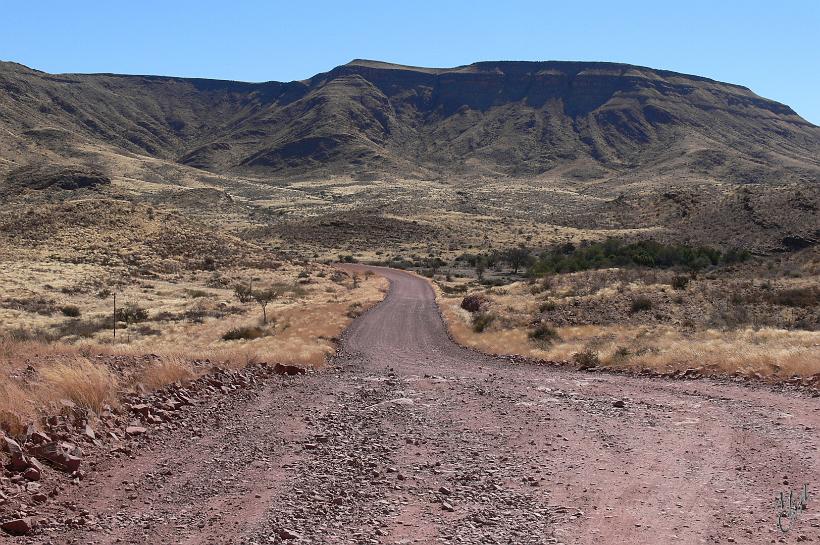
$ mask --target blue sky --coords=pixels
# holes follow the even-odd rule
[[[180,0],[98,1],[36,1],[0,0],[0,59],[14,61],[48,72],[108,72],[171,75],[255,81],[303,79],[359,57],[423,66],[455,66],[482,60],[598,60],[630,63],[701,75],[746,86],[761,95],[785,103],[814,124],[820,124],[820,0],[771,2],[723,0],[675,2],[653,1],[497,1],[327,2],[318,0],[301,2]]]

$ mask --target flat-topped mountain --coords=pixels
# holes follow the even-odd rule
[[[432,178],[467,175],[506,175],[530,177],[548,173],[582,179],[602,178],[630,172],[691,172],[705,177],[743,183],[817,178],[820,167],[820,129],[800,117],[790,107],[758,96],[746,88],[700,77],[623,64],[580,62],[485,62],[449,69],[418,68],[357,59],[304,81],[253,83],[151,76],[48,74],[11,63],[0,63],[0,162],[6,170],[47,158],[54,161],[83,160],[93,148],[124,155],[137,154],[215,172],[279,178],[301,175],[345,174],[360,177]]]
[[[539,245],[586,238],[651,237],[765,251],[806,247],[820,241],[816,217],[820,202],[820,130],[785,105],[760,97],[745,88],[700,77],[622,64],[570,62],[483,62],[455,68],[416,68],[360,59],[303,81],[254,83],[152,76],[48,74],[11,63],[0,63],[0,211],[78,199],[124,199],[182,211],[191,218],[228,226],[236,234],[258,236],[311,255],[324,248],[361,248],[432,245],[442,248],[484,247],[498,241]]]

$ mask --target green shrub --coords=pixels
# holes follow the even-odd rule
[[[260,327],[256,326],[244,326],[242,327],[234,328],[225,333],[222,338],[226,341],[237,340],[251,340],[261,338],[267,335],[267,331]]]
[[[478,312],[473,314],[472,321],[472,327],[475,332],[480,333],[486,330],[493,322],[496,318],[495,314],[488,312]]]
[[[600,363],[598,353],[588,348],[580,352],[573,354],[572,359],[582,370],[590,369],[598,366]]]
[[[67,317],[71,317],[75,318],[80,316],[81,314],[80,310],[77,306],[73,305],[67,305],[60,308],[63,315]]]
[[[633,298],[630,309],[632,313],[634,313],[651,310],[652,306],[652,301],[648,297],[642,296],[638,296]]]
[[[363,312],[362,304],[359,302],[354,302],[349,305],[347,315],[348,317],[354,319],[360,316]]]
[[[627,361],[632,354],[631,354],[630,350],[626,347],[622,346],[617,348],[612,357],[613,363],[623,363]]]
[[[136,323],[148,320],[149,315],[147,310],[133,303],[129,303],[122,307],[117,309],[116,316],[117,321],[120,322]]]
[[[213,294],[209,292],[203,290],[197,289],[185,289],[185,292],[188,297],[196,299],[197,298],[203,298],[212,296]]]
[[[688,285],[690,278],[686,276],[682,275],[677,275],[673,277],[671,283],[672,287],[676,290],[685,290]]]
[[[94,319],[88,320],[76,319],[72,319],[55,326],[55,335],[57,338],[68,337],[78,337],[89,338],[98,332],[105,329],[111,329],[112,325],[110,317],[107,319]]]
[[[561,340],[561,339],[556,329],[545,323],[541,322],[534,329],[529,332],[528,337],[532,340],[542,345],[548,346],[556,342]]]
[[[571,244],[564,244],[542,253],[530,269],[530,274],[539,275],[558,273],[575,272],[592,269],[634,266],[657,268],[681,267],[693,270],[698,270],[723,263],[735,262],[744,259],[748,252],[733,250],[724,255],[718,250],[706,247],[697,247],[682,245],[667,245],[652,240],[627,243],[614,239],[610,239],[604,242],[588,244],[577,247]]]

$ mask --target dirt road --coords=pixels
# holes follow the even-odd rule
[[[428,283],[401,271],[379,270],[392,281],[387,300],[354,322],[343,338],[343,351],[326,372],[288,379],[199,408],[184,431],[156,437],[132,458],[100,462],[89,481],[62,497],[77,513],[90,512],[80,529],[58,530],[28,540],[37,543],[239,544],[290,543],[510,543],[623,544],[816,542],[820,544],[820,493],[784,535],[776,527],[775,494],[809,484],[810,491],[820,487],[820,402],[805,395],[717,382],[646,379],[506,363],[457,347],[447,337]]]

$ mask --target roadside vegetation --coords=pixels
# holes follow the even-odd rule
[[[348,274],[332,267],[281,263],[274,269],[228,269],[183,271],[149,279],[127,275],[114,278],[102,268],[74,268],[20,263],[18,268],[0,271],[3,298],[0,304],[0,431],[17,436],[40,415],[59,413],[66,401],[98,414],[107,405],[115,406],[125,393],[156,389],[175,382],[186,382],[218,367],[238,368],[260,361],[319,367],[336,348],[335,340],[355,315],[382,299],[387,285],[381,277]],[[116,313],[112,301],[117,294]]]
[[[741,250],[726,251],[642,242],[607,241],[578,247],[565,245],[531,253],[527,268],[517,273],[504,253],[463,256],[433,278],[442,312],[453,336],[461,343],[489,353],[509,354],[560,362],[584,368],[599,367],[670,372],[695,368],[702,374],[742,374],[761,378],[820,377],[820,262],[817,249],[757,258]],[[492,279],[487,277],[488,267],[496,273]]]

